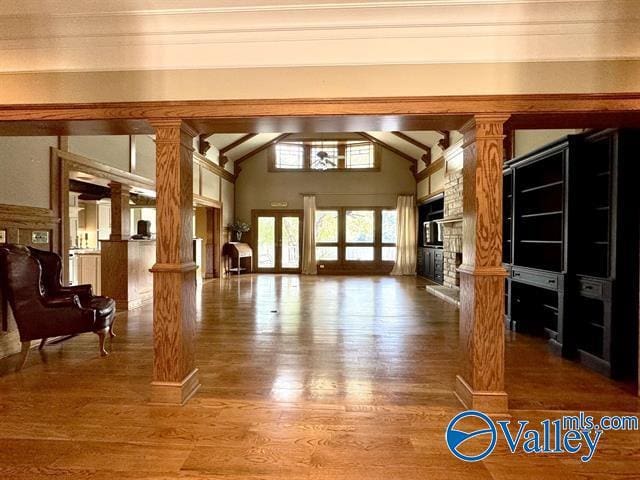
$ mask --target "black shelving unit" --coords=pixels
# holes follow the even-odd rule
[[[505,185],[503,191],[509,206],[502,209],[507,217],[503,225],[510,230],[504,236],[510,249],[504,260],[510,259],[509,277],[507,282],[506,299],[509,326],[518,331],[545,336],[558,352],[565,353],[564,337],[564,321],[567,304],[565,285],[567,269],[566,246],[567,239],[569,163],[571,139],[566,138],[553,144],[508,162],[509,170],[505,171]],[[512,196],[507,196],[509,188]]]
[[[571,269],[574,273],[571,299],[575,312],[573,328],[576,332],[575,347],[579,361],[603,374],[621,378],[637,375],[638,345],[638,272],[640,210],[636,184],[640,169],[636,158],[640,142],[640,132],[631,130],[606,130],[585,135],[579,146],[579,160],[573,167],[575,178],[573,203],[577,212],[571,234],[580,239],[570,251]]]
[[[444,195],[440,194],[430,199],[426,202],[418,207],[419,232],[418,237],[417,266],[417,274],[438,283],[442,284],[444,280],[443,256],[443,245],[441,241],[433,241],[430,243],[425,242],[424,232],[422,227],[425,221],[434,221],[443,219],[444,215]]]
[[[504,208],[503,235],[504,261],[509,273],[505,290],[505,315],[508,326],[520,332],[545,336],[556,351],[606,375],[637,378],[638,361],[640,206],[636,183],[640,175],[640,166],[635,158],[640,150],[640,130],[605,130],[570,136],[528,154],[509,161],[504,172]]]
[[[513,236],[513,173],[512,169],[508,168],[503,171],[503,264],[509,275],[505,278],[504,297],[504,317],[507,328],[511,328],[511,304],[510,300],[511,292],[511,282],[510,278],[513,253],[513,244],[512,240]]]

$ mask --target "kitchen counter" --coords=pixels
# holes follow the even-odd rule
[[[101,241],[102,273],[102,294],[114,298],[117,310],[129,310],[137,308],[153,299],[153,277],[150,271],[156,260],[156,242],[153,238],[149,240],[131,240]]]

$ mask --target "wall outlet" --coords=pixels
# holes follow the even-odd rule
[[[320,269],[324,269],[325,267],[325,265],[324,264],[320,264],[319,267]]]

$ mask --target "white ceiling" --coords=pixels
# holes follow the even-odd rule
[[[255,0],[239,2],[234,0],[47,0],[0,1],[0,72],[173,69],[323,65],[403,64],[619,59],[640,58],[640,0],[389,0],[383,1],[345,0]]]

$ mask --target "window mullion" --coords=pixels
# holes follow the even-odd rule
[[[346,208],[338,208],[338,241],[339,245],[338,249],[339,255],[338,255],[341,266],[346,260],[346,248],[345,244],[346,236]]]
[[[303,168],[307,170],[311,168],[311,146],[308,144],[306,142],[303,146]]]

